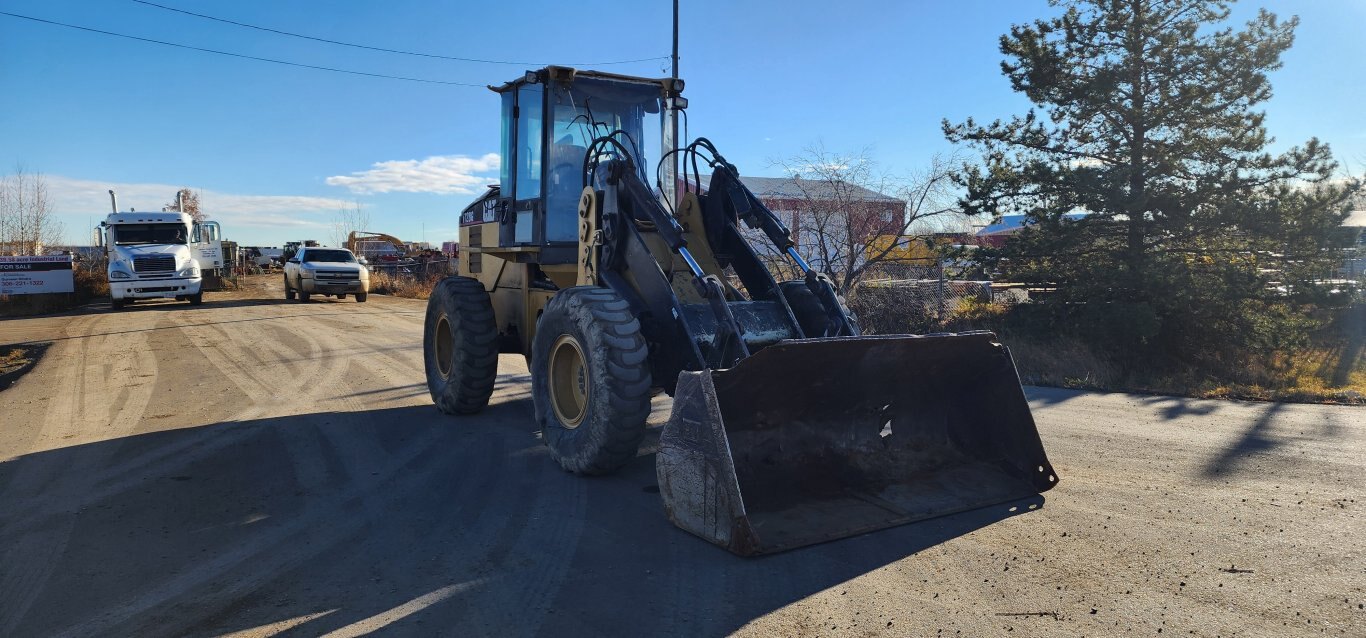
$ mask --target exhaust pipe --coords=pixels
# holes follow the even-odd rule
[[[112,189],[108,191],[111,199],[112,212],[116,214],[118,213],[117,199],[115,193]]]

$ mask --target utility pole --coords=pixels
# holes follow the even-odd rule
[[[665,141],[661,152],[670,153],[665,172],[668,183],[661,185],[661,191],[672,209],[677,210],[680,200],[678,196],[678,155],[676,151],[679,147],[679,123],[677,98],[669,98],[668,107],[668,120],[666,128]],[[673,0],[672,27],[671,78],[675,80],[679,78],[678,62],[679,0]]]

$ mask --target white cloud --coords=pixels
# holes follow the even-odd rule
[[[274,235],[271,229],[329,229],[329,213],[354,206],[353,202],[336,198],[290,195],[249,195],[225,193],[209,190],[194,189],[200,196],[201,207],[210,219],[220,222],[231,237],[237,238],[240,233],[268,238]],[[123,183],[80,179],[55,175],[44,175],[54,213],[65,227],[66,241],[73,243],[88,242],[88,227],[103,219],[110,209],[108,190],[115,189],[121,210],[158,211],[173,200],[181,185],[149,183]]]
[[[121,210],[135,209],[147,211],[157,211],[174,200],[174,195],[182,186],[151,183],[119,183],[78,179],[60,176],[44,175],[55,211],[59,213],[97,213],[102,217],[109,209],[109,189],[116,192]],[[245,223],[263,216],[272,220],[289,219],[286,214],[328,212],[353,206],[352,202],[334,198],[285,195],[246,195],[222,193],[210,190],[193,189],[199,194],[202,210],[213,219]]]
[[[347,187],[352,193],[364,194],[400,192],[447,194],[474,194],[481,191],[483,186],[493,177],[480,175],[497,171],[500,163],[499,154],[489,153],[477,158],[460,155],[433,156],[420,160],[393,160],[374,163],[370,170],[354,172],[346,176],[333,176],[326,179],[328,185]]]

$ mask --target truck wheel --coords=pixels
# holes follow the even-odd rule
[[[609,288],[583,286],[566,289],[552,297],[538,323],[531,356],[532,395],[536,418],[552,457],[566,470],[580,474],[604,474],[618,469],[635,458],[650,411],[651,384],[647,344],[627,302]]]
[[[341,293],[336,295],[336,299],[342,300],[346,299],[347,295],[346,293]]]
[[[366,302],[368,297],[368,293],[356,293],[355,296],[357,302],[362,303]]]
[[[783,281],[778,284],[789,304],[803,332],[807,338],[818,338],[824,336],[822,333],[828,322],[824,307],[816,296],[806,284],[804,280]],[[838,297],[841,308],[857,329],[858,325],[857,318],[849,309],[843,297]]]
[[[111,299],[111,308],[114,310],[122,310],[125,306],[124,300],[118,299]]]
[[[311,295],[311,293],[305,291],[300,288],[297,292],[299,301],[305,303],[309,302]]]
[[[289,284],[288,278],[286,275],[284,278],[284,292],[286,300],[294,300],[296,297],[296,292],[291,288]]]
[[[448,414],[475,414],[486,407],[492,393],[497,373],[498,351],[497,325],[490,297],[479,281],[465,277],[446,277],[435,286],[429,299],[424,328],[424,362],[429,391],[434,402],[441,411]],[[357,293],[357,302],[365,302],[366,293]]]
[[[203,300],[203,291],[186,297],[192,306],[197,306],[202,304]]]

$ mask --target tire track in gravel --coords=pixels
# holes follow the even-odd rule
[[[353,486],[374,482],[375,475],[397,475],[413,459],[424,454],[438,439],[441,432],[434,430],[409,442],[396,458],[366,435],[375,425],[367,422],[366,427],[349,429],[318,427],[328,414],[304,414],[306,424],[289,429],[300,434],[289,435],[287,446],[296,466],[321,459],[324,446],[340,461],[344,476],[339,479]],[[347,365],[327,365],[333,354],[347,352],[347,344],[330,331],[275,327],[270,330],[284,330],[304,345],[304,358],[326,369],[322,376],[308,379],[308,386],[330,389],[347,386],[347,379],[354,378],[355,361]],[[158,602],[156,606],[176,605],[176,599],[197,601],[182,606],[192,608],[174,617],[186,627],[193,627],[196,619],[205,616],[204,600],[213,600],[209,613],[237,602],[225,593],[244,591],[238,584],[244,580],[235,577],[227,590],[216,584],[209,592],[199,596],[177,595],[172,599]],[[348,520],[375,522],[385,517],[384,502],[391,498],[389,493],[362,489],[345,502]],[[273,580],[310,557],[296,556],[279,563],[253,555],[246,582],[263,582]],[[255,334],[219,335],[243,347],[256,347],[282,358],[295,356],[279,337],[271,338]],[[225,366],[247,376],[264,388],[269,380],[253,373],[252,368],[230,349],[225,350]],[[348,414],[364,412],[364,406],[356,398],[328,399],[326,404],[337,408],[328,411],[343,419]],[[352,538],[344,530],[321,541],[314,536],[309,539],[316,555]],[[301,392],[294,402],[320,403],[318,393]],[[221,573],[237,570],[239,563],[225,562],[213,571]],[[167,626],[164,621],[150,625],[163,631]],[[128,622],[138,622],[138,618],[130,617]],[[320,473],[315,480],[328,478]],[[223,579],[209,576],[208,581]],[[478,456],[481,461],[492,457]]]
[[[365,485],[354,485],[324,493],[291,519],[236,543],[227,550],[124,601],[117,607],[70,627],[55,635],[66,636],[160,633],[166,621],[183,617],[191,626],[204,615],[192,612],[205,606],[226,606],[285,572],[298,568],[306,562],[351,538],[376,519],[360,507],[360,503],[378,493],[408,492],[426,481],[434,466],[419,472],[399,471],[429,451],[435,436],[422,436],[415,439],[396,454],[392,471],[378,475]],[[125,624],[141,624],[143,632],[118,631]],[[163,617],[156,621],[138,623],[154,610]]]
[[[17,501],[22,504],[26,495],[61,505],[62,513],[47,518],[48,526],[31,530],[33,520],[28,516],[7,517],[10,523],[0,530],[0,537],[11,539],[2,561],[6,568],[0,578],[0,634],[10,634],[25,616],[58,564],[77,520],[72,503],[78,503],[98,478],[100,468],[108,463],[114,450],[105,445],[79,457],[79,464],[22,463],[0,497],[5,502]],[[111,440],[131,433],[140,421],[151,399],[158,371],[156,358],[147,347],[146,332],[102,336],[96,341],[80,339],[67,360],[67,365],[78,369],[70,376],[72,384],[66,400],[53,400],[49,406],[40,438],[66,439],[91,430],[99,431],[102,439]],[[125,378],[109,373],[110,361],[125,361],[131,356],[135,368],[153,376],[151,381],[128,388],[117,407],[101,401],[112,389],[112,384]],[[22,523],[24,529],[16,531],[14,522]],[[11,492],[20,495],[20,499],[9,499]],[[108,319],[91,323],[93,329]]]
[[[232,333],[215,325],[183,323],[179,317],[172,319],[186,334],[201,356],[229,382],[251,399],[251,403],[235,411],[229,421],[248,422],[267,417],[282,416],[298,410],[299,401],[287,398],[299,396],[303,388],[315,382],[311,374],[304,374],[282,381],[271,377],[268,370],[243,359],[240,353],[234,354],[243,344]],[[172,473],[177,468],[198,461],[257,433],[256,428],[231,428],[208,439],[196,437],[161,445],[133,457],[112,462],[102,471],[99,483],[76,498],[75,509],[109,498],[141,484],[148,472],[154,468],[164,473]],[[35,509],[25,513],[22,518],[26,527],[40,525],[48,517],[60,514],[73,506],[44,497]],[[238,327],[251,347],[270,345],[271,341],[252,339],[263,336],[248,328]],[[341,371],[317,379],[325,383],[341,377]],[[308,373],[322,368],[323,362],[315,357],[308,360],[314,362]]]

